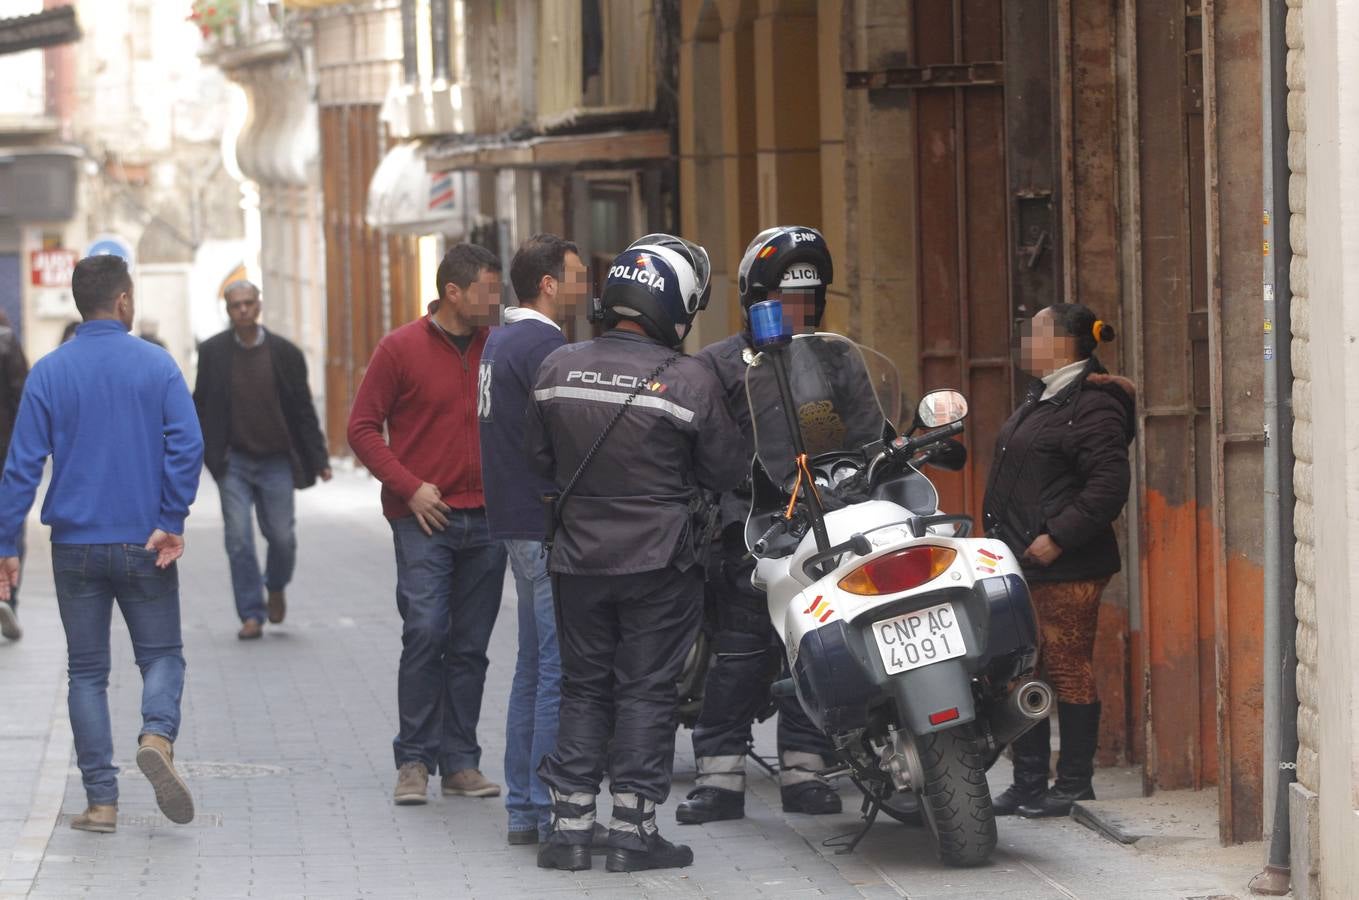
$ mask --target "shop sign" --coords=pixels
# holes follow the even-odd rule
[[[73,250],[57,248],[32,251],[30,255],[30,273],[32,286],[39,288],[65,288],[70,286],[74,267],[78,260],[78,254]]]

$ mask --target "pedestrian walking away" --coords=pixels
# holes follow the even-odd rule
[[[193,798],[173,764],[173,745],[179,731],[184,678],[177,562],[184,552],[184,523],[197,491],[203,458],[203,442],[189,391],[175,362],[166,352],[129,334],[135,310],[133,282],[122,258],[109,255],[83,258],[74,268],[71,291],[84,321],[73,339],[37,362],[28,378],[0,484],[0,599],[7,599],[20,576],[17,538],[51,456],[51,478],[42,511],[42,522],[50,527],[56,594],[68,645],[69,713],[88,806],[71,824],[77,830],[112,833],[116,827],[118,788],[107,690],[111,667],[110,632],[112,609],[116,602],[126,623],[143,684],[137,764],[152,784],[160,810],[174,823],[185,824],[194,818]]]
[[[534,468],[557,484],[550,535],[549,567],[555,579],[563,681],[557,744],[538,769],[553,799],[552,829],[538,856],[539,867],[572,870],[591,868],[597,794],[607,765],[613,808],[607,839],[607,870],[624,872],[692,864],[691,849],[665,841],[655,825],[655,807],[666,800],[671,785],[678,698],[676,682],[699,628],[703,602],[701,569],[691,506],[699,490],[722,491],[735,487],[747,470],[739,433],[712,372],[678,350],[693,318],[706,301],[707,253],[667,235],[630,248],[614,260],[600,302],[607,332],[596,340],[557,349],[540,367],[526,423],[526,443]]]
[[[984,497],[984,520],[988,535],[1001,539],[1021,561],[1041,629],[1040,664],[1057,695],[1060,743],[1055,782],[1049,787],[1051,725],[1046,718],[1013,744],[1014,783],[992,801],[996,814],[1036,818],[1066,816],[1076,801],[1095,799],[1092,784],[1100,714],[1092,661],[1101,595],[1110,578],[1122,568],[1113,526],[1127,500],[1131,478],[1128,448],[1135,434],[1134,389],[1129,380],[1109,375],[1093,353],[1099,344],[1114,340],[1114,330],[1081,304],[1057,304],[1039,311],[1025,326],[1020,341],[1020,368],[1035,378],[1020,406],[1000,431]]]
[[[0,310],[0,461],[6,457],[18,412],[21,397],[29,369],[26,358],[7,316]],[[12,641],[20,640],[23,633],[18,616],[18,583],[11,586],[9,600],[0,600],[0,636]],[[21,526],[16,535],[16,554],[22,566],[25,547],[24,530]]]
[[[148,317],[142,317],[139,323],[138,337],[163,349],[168,349],[164,341],[159,335],[159,320]]]
[[[537,766],[555,744],[560,700],[560,664],[553,597],[544,548],[545,522],[541,497],[553,490],[552,482],[528,469],[524,440],[525,412],[538,368],[547,355],[565,343],[560,323],[582,311],[587,290],[586,269],[575,245],[555,235],[541,234],[528,239],[511,262],[511,282],[520,305],[505,311],[505,326],[492,331],[481,356],[478,418],[489,534],[506,547],[518,594],[518,650],[506,724],[505,778],[509,844],[535,844],[548,834],[551,804],[546,787],[536,773]]]
[[[440,774],[443,795],[498,797],[501,788],[483,777],[477,731],[488,661],[486,651],[498,612],[506,562],[505,547],[490,537],[486,518],[477,423],[479,365],[491,325],[497,321],[501,286],[499,261],[486,248],[460,243],[447,252],[436,271],[440,297],[429,305],[427,315],[386,335],[376,348],[355,398],[348,427],[348,440],[356,456],[382,484],[382,506],[393,533],[397,570],[396,601],[403,623],[398,683],[399,730],[393,745],[398,778],[393,798],[398,805],[426,804],[429,775]]]
[[[260,289],[247,280],[228,283],[223,293],[231,327],[201,344],[194,399],[204,435],[206,466],[219,485],[233,594],[241,627],[237,637],[245,640],[261,638],[265,621],[281,624],[286,616],[286,590],[294,573],[297,551],[294,511],[294,492],[331,479],[329,457],[312,399],[304,354],[293,344],[259,324],[262,309]],[[266,564],[262,572],[256,554],[253,509],[267,546]]]
[[[716,565],[710,566],[709,588],[719,597],[713,663],[706,676],[701,710],[693,732],[693,746],[698,772],[695,787],[675,811],[680,825],[743,818],[746,782],[745,765],[754,719],[776,702],[779,718],[777,733],[782,808],[786,813],[831,814],[843,811],[839,795],[817,773],[827,768],[834,748],[807,716],[795,694],[773,699],[772,682],[784,669],[782,643],[771,622],[764,593],[751,585],[755,562],[746,549],[745,526],[750,500],[748,485],[723,495],[720,502],[722,527]],[[819,231],[798,225],[766,229],[751,242],[741,262],[738,281],[743,318],[743,331],[703,349],[695,357],[710,367],[721,384],[727,404],[742,433],[742,453],[748,467],[756,449],[746,388],[746,370],[754,355],[747,312],[752,304],[774,297],[782,301],[790,333],[815,332],[824,311],[826,290],[834,275],[831,254]]]

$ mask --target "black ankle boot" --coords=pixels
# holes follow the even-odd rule
[[[686,867],[692,865],[694,857],[691,849],[685,845],[675,845],[655,832],[646,839],[647,849],[643,851],[614,847],[610,848],[605,864],[606,871],[616,873]]]
[[[782,808],[784,812],[818,815],[835,814],[842,812],[841,798],[834,789],[822,781],[814,780],[794,785],[781,787]]]
[[[1039,799],[1019,806],[1018,815],[1027,818],[1067,817],[1076,802],[1095,799],[1092,782],[1101,706],[1098,702],[1091,704],[1058,703],[1058,711],[1061,734],[1057,767],[1057,780]]]
[[[689,847],[672,843],[660,836],[656,828],[654,802],[633,794],[614,794],[613,821],[610,826],[609,849],[605,864],[606,870],[613,873],[684,867],[693,864],[693,853]]]
[[[591,838],[597,829],[595,795],[584,793],[564,793],[548,789],[553,801],[551,830],[546,841],[539,846],[537,864],[539,868],[578,871],[592,869],[592,856]]]
[[[1012,753],[1014,766],[1013,783],[1009,788],[991,800],[995,816],[1008,816],[1016,814],[1019,806],[1039,800],[1047,790],[1050,761],[1050,719],[1044,718],[1012,743]]]
[[[554,842],[550,839],[538,849],[537,864],[539,868],[567,871],[580,871],[592,869],[592,858],[590,846],[559,843]]]
[[[740,819],[744,817],[744,793],[705,786],[699,786],[690,792],[685,800],[676,806],[676,821],[680,824],[703,824],[709,822]]]

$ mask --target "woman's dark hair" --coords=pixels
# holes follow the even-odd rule
[[[88,320],[93,316],[110,309],[120,294],[131,289],[132,281],[126,261],[118,256],[110,254],[85,257],[75,264],[71,285],[75,304],[83,319]]]
[[[464,290],[473,282],[478,280],[484,271],[500,272],[502,267],[498,258],[487,249],[471,243],[458,243],[448,250],[439,265],[436,274],[438,295],[442,300],[446,285],[451,283]]]
[[[543,276],[550,276],[560,281],[565,277],[565,258],[568,253],[574,253],[579,257],[579,250],[575,244],[557,235],[544,233],[531,236],[517,251],[510,265],[510,280],[517,298],[521,303],[530,302],[538,298]]]
[[[1088,359],[1099,344],[1112,342],[1116,336],[1114,328],[1098,318],[1094,311],[1083,305],[1059,303],[1048,306],[1060,334],[1064,334],[1076,339],[1076,351],[1079,359]]]

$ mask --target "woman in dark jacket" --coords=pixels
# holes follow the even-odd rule
[[[1001,429],[983,503],[987,533],[1004,541],[1022,562],[1042,632],[1041,665],[1057,695],[1061,743],[1055,784],[1048,788],[1050,725],[1046,719],[1013,744],[1014,784],[992,801],[996,814],[1035,817],[1067,816],[1074,802],[1094,798],[1091,782],[1100,714],[1092,661],[1101,594],[1111,578],[1122,564],[1113,527],[1126,502],[1130,483],[1129,445],[1135,433],[1132,383],[1108,375],[1093,353],[1098,344],[1114,340],[1114,330],[1083,305],[1057,304],[1035,314],[1021,338],[1020,367],[1036,379],[1022,404]]]

